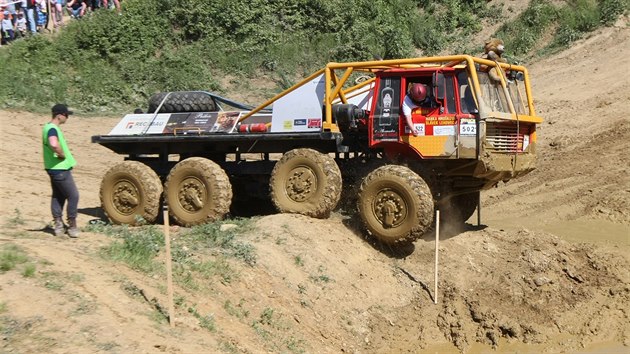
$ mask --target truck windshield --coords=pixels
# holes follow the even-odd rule
[[[487,111],[492,112],[496,112],[511,113],[509,107],[508,100],[502,87],[500,82],[496,82],[489,77],[488,73],[482,72],[477,72],[479,80],[482,96],[481,100],[485,106]],[[519,85],[518,80],[508,80],[507,83],[508,92],[514,105],[515,110],[517,114],[525,114],[525,96],[523,90],[523,85]]]

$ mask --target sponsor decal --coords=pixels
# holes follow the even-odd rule
[[[152,126],[163,126],[165,122],[161,121],[155,121],[151,123],[150,121],[132,121],[127,123],[126,128],[126,129],[130,129],[134,127],[144,127],[149,126],[150,122]]]
[[[462,118],[460,121],[460,125],[459,132],[461,136],[472,136],[476,135],[477,129],[477,127],[476,122],[474,118]]]
[[[395,132],[374,132],[373,137],[374,140],[394,140],[394,141],[398,140],[398,134]]]
[[[283,122],[283,129],[287,130],[291,130],[293,127],[293,121],[287,120]]]
[[[439,125],[441,126],[434,126],[433,129],[433,135],[436,136],[454,136],[455,134],[455,125],[445,126]]]
[[[425,136],[426,134],[426,127],[424,123],[414,123],[414,127],[418,133],[418,136]],[[409,127],[405,126],[405,133],[407,134],[411,134],[411,129],[410,131]]]
[[[437,108],[421,107],[416,107],[412,109],[412,114],[415,115],[425,115],[425,116],[437,110]]]
[[[314,119],[308,119],[308,122],[307,127],[310,128],[321,128],[321,119],[316,118]]]
[[[303,126],[307,125],[307,120],[305,119],[295,119],[293,124],[295,125],[293,126]]]
[[[426,124],[429,125],[455,125],[455,117],[453,116],[441,117],[443,116],[437,117],[434,116],[430,117],[426,117]]]

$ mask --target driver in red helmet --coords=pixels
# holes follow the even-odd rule
[[[413,125],[412,116],[412,112],[415,108],[423,106],[426,102],[428,90],[428,88],[425,84],[419,83],[414,83],[409,86],[407,94],[403,102],[402,109],[405,120],[408,127],[414,136],[420,135]]]

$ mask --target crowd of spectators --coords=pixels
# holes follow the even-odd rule
[[[52,22],[52,29],[60,28],[64,23],[64,12],[71,18],[79,19],[99,9],[115,9],[120,15],[121,11],[120,0],[0,0],[0,24],[1,36],[0,45],[6,45],[16,39],[40,33],[47,29],[50,30],[49,22]]]

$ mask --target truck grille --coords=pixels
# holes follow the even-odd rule
[[[489,151],[499,153],[512,153],[523,152],[529,144],[529,138],[530,128],[528,124],[521,123],[517,135],[517,127],[515,123],[505,123],[497,124],[489,123],[486,128],[486,140],[490,145],[486,147]]]

